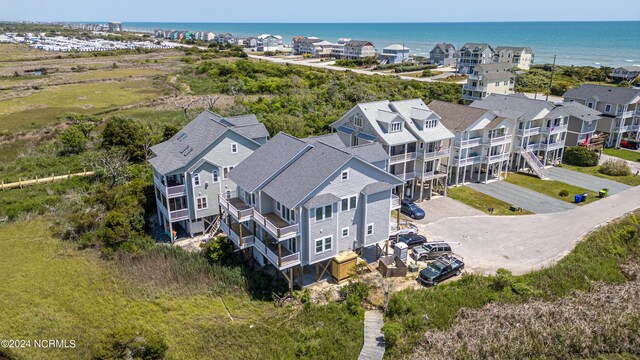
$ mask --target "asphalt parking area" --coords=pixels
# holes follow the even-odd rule
[[[467,184],[468,187],[513,205],[530,211],[537,214],[554,213],[574,209],[576,205],[560,200],[551,197],[526,188],[502,181],[495,181],[488,183],[473,183]]]
[[[557,167],[548,168],[551,179],[559,181],[593,191],[598,191],[604,188],[609,189],[609,194],[614,195],[630,188],[631,186],[595,176],[578,172],[563,168]]]

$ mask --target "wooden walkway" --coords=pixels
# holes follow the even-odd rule
[[[358,359],[361,360],[379,360],[383,359],[385,350],[384,337],[382,332],[383,320],[383,314],[379,311],[372,311],[368,310],[365,312],[364,329],[364,344]]]
[[[33,179],[25,180],[21,180],[17,182],[9,183],[0,182],[0,190],[5,190],[17,188],[24,188],[22,187],[43,183],[47,183],[61,180],[65,180],[73,177],[90,176],[95,173],[92,171],[84,171],[78,173],[63,175],[54,176],[44,178],[40,178],[36,177]]]

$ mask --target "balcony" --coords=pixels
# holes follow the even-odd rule
[[[406,160],[406,154],[402,153],[403,154],[393,155],[390,158],[390,164],[398,163],[403,162]]]
[[[415,160],[417,158],[417,154],[416,151],[411,151],[413,152],[408,152],[406,155],[406,160]]]
[[[449,148],[443,148],[441,149],[436,151],[432,151],[424,153],[418,153],[418,157],[421,159],[435,159],[449,156],[450,150],[449,152]]]
[[[559,149],[563,147],[564,147],[564,142],[555,142],[553,143],[541,143],[529,144],[527,147],[528,150],[534,151],[538,150],[543,151],[549,151]]]
[[[254,235],[247,227],[243,226],[238,223],[233,223],[229,226],[226,222],[222,221],[220,225],[223,232],[227,234],[230,239],[234,242],[239,249],[244,249],[249,247],[254,244]]]
[[[400,206],[401,205],[399,196],[395,195],[392,194],[391,204],[391,208],[394,209],[398,209]]]
[[[638,131],[640,129],[640,125],[638,124],[630,124],[626,125],[618,126],[615,127],[615,131],[622,132],[634,131]]]
[[[484,157],[483,162],[487,164],[491,164],[495,163],[509,160],[509,153],[501,153],[503,154],[499,154],[487,156]]]
[[[457,140],[454,142],[454,146],[461,148],[466,148],[470,147],[479,146],[482,142],[482,137],[475,137],[477,138],[473,138],[465,140]]]
[[[186,195],[186,186],[184,185],[177,185],[175,186],[167,187],[166,189],[167,197],[170,198],[178,197]]]
[[[255,238],[254,247],[268,259],[271,264],[281,270],[300,264],[300,253],[298,252],[293,253],[288,249],[280,244],[269,243],[267,244],[256,236]]]
[[[512,139],[512,135],[505,135],[505,136],[490,138],[484,140],[484,144],[487,145],[492,146],[510,143]]]
[[[189,218],[189,209],[187,208],[182,208],[184,209],[172,210],[169,213],[170,222],[171,221],[178,221],[185,220]]]
[[[477,96],[473,95],[463,94],[461,95],[461,99],[470,101],[481,100],[484,98],[481,95]]]
[[[477,156],[473,156],[465,158],[454,158],[453,164],[458,167],[476,164],[478,164],[482,162],[482,156],[480,155],[475,155]]]
[[[429,170],[431,171],[425,171],[423,175],[423,179],[426,180],[430,180],[436,178],[442,177],[447,175],[446,169],[445,171]]]
[[[536,127],[532,128],[524,129],[519,129],[517,130],[517,134],[521,136],[531,136],[540,134],[541,130],[541,127]]]
[[[218,194],[218,199],[220,206],[229,212],[234,218],[240,222],[243,222],[249,220],[253,214],[254,208],[247,204],[243,202],[240,198],[236,197],[227,198],[224,194]],[[234,196],[233,192],[231,196]]]
[[[274,237],[280,241],[288,239],[296,236],[299,230],[299,224],[289,224],[274,213],[261,214],[257,211],[253,211],[253,217],[254,221],[259,224],[265,229]]]
[[[634,116],[634,111],[617,111],[616,113],[616,117],[623,118],[628,118]],[[639,110],[636,110],[636,114],[638,111]]]
[[[554,134],[563,132],[567,131],[568,125],[566,124],[561,125],[553,126],[549,127],[545,127],[541,128],[541,132],[547,134]]]
[[[466,85],[463,85],[463,89],[469,91],[483,92],[487,92],[488,91],[488,87],[487,86],[475,85],[477,86],[468,85],[464,84]]]

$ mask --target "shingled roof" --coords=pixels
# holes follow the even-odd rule
[[[486,114],[487,110],[475,108],[468,106],[436,100],[434,100],[428,104],[429,108],[436,112],[440,117],[443,124],[451,131],[464,131],[475,122]]]
[[[575,89],[571,89],[564,94],[564,99],[577,99],[581,100],[594,99],[598,101],[613,104],[629,104],[640,99],[640,89],[627,88],[590,84],[585,84]]]

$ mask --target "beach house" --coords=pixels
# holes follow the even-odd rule
[[[528,168],[535,172],[540,178],[547,178],[548,176],[545,166],[556,164],[561,162],[563,156],[568,124],[569,113],[561,106],[556,106],[549,101],[531,99],[521,94],[505,95],[492,94],[482,100],[475,101],[469,106],[480,109],[489,110],[499,116],[510,118],[516,122],[515,136],[512,147],[513,151],[511,158],[511,169],[518,171],[523,168]]]
[[[434,100],[427,105],[439,115],[444,126],[455,135],[449,161],[449,181],[451,185],[459,185],[469,181],[481,181],[486,182],[493,179],[499,180],[507,177],[515,127],[515,121],[506,117],[500,116],[489,110],[481,109],[463,105]]]
[[[384,48],[380,56],[381,64],[395,64],[408,62],[413,61],[409,53],[409,49],[403,45],[399,44],[393,44]]]
[[[466,104],[486,98],[489,94],[500,94],[505,95],[514,93],[514,79],[515,77],[511,71],[512,65],[505,63],[489,63],[476,65],[472,73],[468,75],[467,82],[462,88],[462,99]]]
[[[529,70],[532,64],[533,64],[534,56],[532,49],[528,47],[499,46],[495,48],[494,62],[511,64],[512,67],[516,67],[523,70]]]
[[[224,194],[235,189],[235,185],[228,177],[228,172],[268,140],[268,133],[263,124],[259,123],[254,115],[224,117],[209,111],[204,111],[195,118],[168,140],[152,147],[154,157],[149,160],[152,166],[158,220],[166,234],[173,240],[179,237],[191,237],[195,235],[214,231],[219,216],[218,203],[218,194]]]
[[[472,74],[476,65],[481,64],[493,63],[494,53],[493,49],[489,44],[472,43],[468,43],[459,48],[457,62],[458,72],[464,74]]]
[[[578,88],[567,91],[564,95],[565,101],[575,101],[595,110],[603,114],[601,118],[598,122],[597,130],[611,134],[608,139],[607,146],[614,147],[619,147],[622,140],[627,139],[640,140],[640,89],[625,88],[600,85],[586,84]]]
[[[330,125],[348,147],[357,147],[364,144],[379,143],[390,158],[386,170],[404,180],[404,194],[401,187],[394,189],[394,193],[418,200],[430,199],[434,194],[446,195],[448,173],[447,167],[451,143],[454,136],[441,122],[439,116],[420,99],[391,102],[387,100],[357,104],[338,120]]]
[[[306,37],[299,40],[297,46],[297,55],[307,55],[314,58],[329,57],[331,53],[331,51],[333,44],[327,41],[314,37]]]
[[[372,42],[367,41],[355,40],[351,40],[345,43],[343,53],[340,58],[345,59],[358,59],[376,57],[376,51],[374,46]]]
[[[430,51],[430,55],[429,59],[431,63],[440,65],[445,66],[449,66],[456,67],[456,50],[453,44],[445,43],[440,44],[436,44],[432,50]]]
[[[632,81],[640,76],[640,66],[636,65],[629,66],[614,68],[610,74],[610,77],[615,80],[626,81]]]
[[[282,51],[284,48],[283,43],[283,39],[280,35],[262,34],[256,37],[256,51],[260,52],[271,51]]]
[[[588,107],[576,101],[567,101],[562,103],[556,104],[556,106],[564,108],[568,112],[569,116],[566,139],[565,142],[565,147],[581,145],[585,146],[590,144],[594,140],[594,136],[596,132],[598,122],[601,118],[602,114],[596,110]]]
[[[301,286],[307,273],[315,282],[320,278],[333,258],[356,251],[362,253],[363,249],[379,247],[388,241],[390,233],[390,215],[392,210],[400,208],[399,199],[390,192],[403,181],[387,172],[378,165],[384,166],[387,156],[379,144],[370,144],[364,151],[347,148],[336,135],[306,139],[299,139],[283,133],[278,133],[229,172],[228,177],[237,187],[219,195],[220,210],[224,213],[221,227],[238,249],[246,249],[259,264],[274,266],[287,279],[291,291],[296,281]]]

